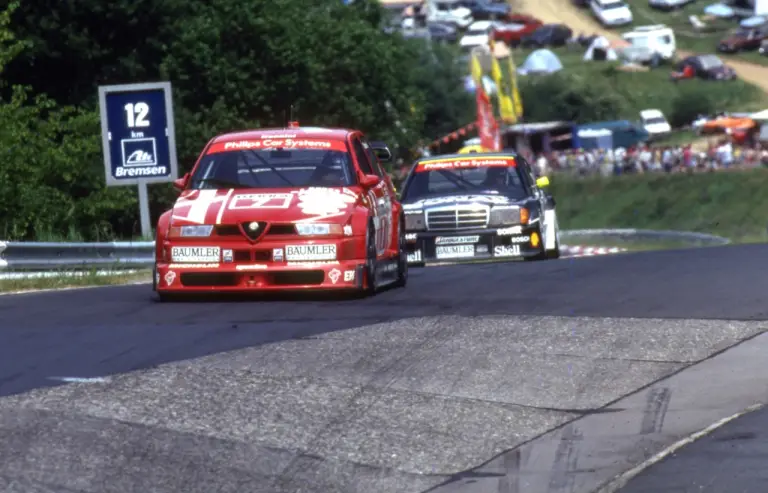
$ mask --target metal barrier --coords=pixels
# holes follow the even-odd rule
[[[41,242],[0,242],[0,270],[32,270],[43,271],[89,269],[131,269],[152,267],[154,260],[154,242],[137,242],[71,243],[59,242],[55,243]],[[700,233],[673,231],[662,231],[631,229],[587,229],[583,230],[561,230],[561,238],[603,236],[624,239],[675,240],[696,245],[724,245],[730,243],[730,239]]]
[[[0,269],[19,270],[42,270],[49,271],[59,269],[63,270],[105,268],[123,269],[140,268],[148,268],[152,266],[154,261],[154,242],[115,242],[93,243],[35,242],[0,242]]]

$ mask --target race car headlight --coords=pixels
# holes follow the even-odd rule
[[[302,236],[318,236],[341,235],[343,230],[342,226],[338,224],[326,224],[304,223],[295,224],[297,233]]]
[[[171,227],[169,231],[169,237],[206,237],[210,236],[213,230],[213,225],[189,225],[191,226]]]
[[[491,209],[489,224],[491,226],[499,226],[519,224],[521,216],[520,209],[519,207],[495,207]]]
[[[405,220],[405,225],[406,231],[419,231],[425,229],[425,220],[423,211],[419,210],[420,211],[406,211]]]

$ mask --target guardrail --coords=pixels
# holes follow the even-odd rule
[[[0,270],[46,271],[88,269],[131,269],[152,267],[154,260],[154,243],[147,241],[137,242],[71,243],[59,242],[54,243],[44,242],[0,242]],[[706,234],[689,232],[644,230],[638,229],[586,229],[582,230],[561,230],[561,238],[602,236],[625,239],[674,240],[690,243],[694,245],[724,245],[730,243],[730,239]]]
[[[43,270],[48,271],[60,269],[64,270],[104,268],[122,269],[141,268],[148,268],[152,266],[154,261],[154,242],[114,242],[92,243],[38,242],[0,242],[0,269],[17,270]]]

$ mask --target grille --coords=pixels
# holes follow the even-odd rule
[[[455,207],[457,208],[430,210],[426,212],[427,229],[432,231],[447,230],[454,230],[483,228],[487,227],[489,213],[487,208],[463,207]]]
[[[250,229],[249,226],[251,223],[251,221],[242,223],[242,228],[243,232],[250,240],[255,241],[263,235],[265,231],[267,224],[266,222],[257,222],[258,226],[255,231]]]

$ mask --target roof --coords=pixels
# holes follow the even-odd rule
[[[484,20],[480,20],[482,21],[476,21],[471,24],[468,29],[469,30],[485,30],[491,28],[491,27],[496,25],[496,23],[492,21]]]
[[[578,128],[579,130],[584,129],[604,129],[625,130],[637,127],[631,122],[627,120],[616,120],[614,121],[594,122],[592,123],[579,125]]]
[[[305,127],[297,128],[271,128],[255,129],[229,133],[219,135],[215,137],[214,142],[224,142],[237,140],[260,139],[279,135],[292,138],[317,138],[331,140],[345,140],[353,130],[337,128]]]
[[[640,111],[640,116],[643,118],[649,118],[661,116],[662,118],[664,113],[657,109],[646,109],[648,110],[644,110]]]
[[[513,151],[502,151],[504,152],[465,153],[461,154],[457,153],[453,154],[436,155],[419,159],[416,164],[423,163],[432,161],[453,159],[458,160],[469,160],[481,158],[515,157],[517,157],[517,153]]]

